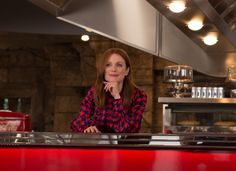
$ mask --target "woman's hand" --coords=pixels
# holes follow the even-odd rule
[[[116,99],[120,98],[120,95],[118,86],[118,82],[104,82],[105,86],[104,85],[104,89],[107,93],[108,90],[112,96]]]
[[[91,126],[87,128],[84,130],[84,133],[101,133],[97,128],[96,126]]]

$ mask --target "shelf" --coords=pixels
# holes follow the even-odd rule
[[[167,104],[236,104],[236,98],[183,98],[167,97],[159,97],[158,99],[158,103]]]

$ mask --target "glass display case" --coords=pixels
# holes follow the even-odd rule
[[[191,89],[193,81],[193,71],[192,67],[185,65],[169,65],[171,66],[166,66],[164,69],[164,82],[168,84],[169,84],[167,88],[166,94],[169,96],[174,97],[190,97],[191,95]]]
[[[181,133],[186,132],[190,133],[197,132],[220,132],[220,133],[224,132],[228,132],[232,133],[236,132],[236,98],[217,98],[213,99],[211,98],[207,99],[195,98],[181,98],[159,97],[158,102],[163,104],[163,133]]]

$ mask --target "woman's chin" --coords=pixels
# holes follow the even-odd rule
[[[119,81],[115,78],[110,78],[105,80],[108,82],[117,82]]]
[[[117,82],[117,80],[113,79],[111,79],[107,82]]]

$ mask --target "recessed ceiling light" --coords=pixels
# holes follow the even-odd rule
[[[191,30],[196,31],[200,30],[203,26],[203,21],[201,19],[195,18],[197,19],[192,19],[192,20],[188,22],[188,28]]]
[[[179,1],[181,0],[177,1],[174,1],[169,4],[169,8],[172,12],[176,13],[180,13],[180,12],[184,11],[185,7],[186,9],[185,5],[185,1]]]
[[[210,46],[216,44],[218,42],[217,33],[209,33],[208,35],[203,38],[203,40],[205,44]]]
[[[88,41],[89,39],[89,35],[84,34],[84,35],[81,36],[81,40],[84,41]]]

